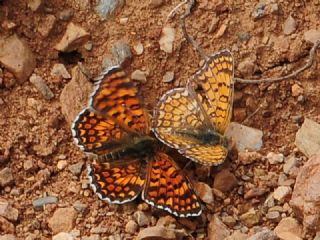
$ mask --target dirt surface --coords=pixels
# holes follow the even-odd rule
[[[52,231],[48,226],[48,221],[58,207],[71,207],[77,200],[86,205],[84,212],[78,212],[73,228],[81,232],[78,238],[95,234],[106,240],[110,236],[122,239],[131,239],[140,232],[127,233],[124,228],[137,207],[146,208],[140,199],[123,206],[112,206],[99,200],[92,192],[87,183],[85,167],[79,176],[72,173],[68,167],[81,161],[87,161],[86,156],[76,147],[71,136],[70,125],[62,115],[59,98],[61,92],[69,80],[55,78],[49,75],[54,63],[63,63],[69,72],[80,60],[93,76],[98,75],[104,57],[110,54],[111,46],[117,41],[123,41],[129,44],[133,52],[132,61],[125,65],[125,69],[129,74],[137,69],[148,71],[147,82],[139,85],[147,109],[152,110],[160,96],[171,88],[184,85],[186,81],[198,68],[201,58],[183,38],[177,17],[166,23],[176,29],[173,54],[167,54],[159,49],[159,40],[168,14],[180,1],[166,0],[158,7],[152,7],[149,1],[129,1],[111,17],[106,20],[101,19],[94,11],[95,1],[49,0],[41,11],[34,12],[28,8],[25,0],[5,0],[0,2],[0,22],[10,21],[17,25],[12,29],[7,29],[4,25],[0,26],[0,35],[8,36],[14,33],[26,41],[36,56],[37,63],[34,72],[42,77],[53,92],[55,97],[48,102],[28,80],[20,85],[6,68],[2,67],[3,77],[0,83],[0,169],[7,167],[11,169],[14,177],[13,183],[0,189],[0,195],[19,211],[19,218],[11,223],[15,226],[15,236],[19,239],[51,239]],[[187,20],[187,30],[202,46],[208,55],[227,47],[233,52],[235,60],[235,76],[251,79],[284,75],[302,66],[305,62],[312,45],[304,40],[304,32],[319,27],[319,15],[320,7],[318,1],[282,1],[278,4],[279,10],[268,12],[261,18],[257,19],[252,15],[259,1],[214,1],[200,0],[197,4],[192,14]],[[264,131],[263,148],[260,152],[264,156],[271,152],[279,152],[287,156],[292,154],[302,156],[294,146],[295,135],[305,117],[320,121],[320,103],[319,99],[320,87],[318,81],[319,64],[315,63],[312,67],[295,78],[278,83],[254,85],[236,84],[233,121],[240,123],[258,108],[260,109],[244,124]],[[227,201],[217,198],[212,206],[207,206],[202,216],[196,219],[184,221],[177,220],[177,228],[185,229],[196,239],[207,239],[207,227],[212,215],[216,213],[221,216],[225,213],[232,215],[240,215],[253,207],[260,208],[268,194],[245,200],[243,193],[254,187],[265,187],[269,193],[277,186],[278,175],[282,170],[281,165],[269,165],[267,161],[246,165],[239,164],[237,157],[232,155],[223,166],[213,169],[211,179],[205,181],[211,186],[216,173],[223,169],[228,169],[237,177],[239,185],[226,195]],[[81,47],[76,54],[64,56],[53,48],[60,40],[69,21],[79,25],[90,33],[90,41],[93,46],[92,51]],[[57,20],[50,34],[44,38],[37,30],[48,14],[56,15]],[[42,210],[35,210],[32,205],[34,200],[47,195],[56,196],[59,200],[57,204],[49,204]],[[287,36],[283,32],[283,24],[290,15],[296,20],[296,30]],[[145,212],[152,214],[149,226],[154,225],[164,213],[149,210]],[[162,78],[167,71],[173,71],[176,76],[172,83],[163,83]],[[65,21],[58,18],[59,14],[66,9],[72,10],[73,14],[70,20]],[[257,225],[273,229],[277,224],[264,217]],[[303,89],[303,99],[293,96],[292,87],[295,83]],[[145,47],[142,55],[136,55],[132,48],[139,41]],[[194,173],[190,173],[193,181],[204,180],[201,175],[201,167]],[[257,169],[268,177],[274,175],[273,181],[268,178],[265,182],[255,176]],[[57,166],[60,160],[67,160],[67,166],[61,170]],[[220,36],[216,36],[223,24],[227,30]],[[234,229],[240,229],[245,226],[238,221]],[[128,23],[120,23],[118,19],[128,17]],[[243,173],[251,179],[245,182],[242,178]],[[250,234],[251,227],[245,227],[243,231]],[[237,68],[244,62],[245,69]],[[307,233],[306,240],[311,236],[315,233]],[[217,27],[211,26],[215,18]],[[26,161],[33,166],[26,168]]]

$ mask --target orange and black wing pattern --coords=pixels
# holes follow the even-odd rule
[[[142,197],[148,204],[167,211],[175,216],[182,217],[199,216],[202,211],[200,203],[188,179],[184,176],[171,158],[163,152],[157,152],[152,160],[150,160],[148,168],[146,184],[142,193]]]
[[[123,143],[123,139],[129,135],[119,127],[113,120],[105,118],[93,112],[88,109],[84,109],[77,117],[74,121],[71,128],[73,137],[76,143],[80,148],[82,150],[87,153],[91,153],[99,155],[103,155],[107,154],[111,152],[115,149],[121,147]]]
[[[110,203],[121,204],[132,201],[139,195],[142,190],[145,183],[145,177],[146,175],[145,170],[145,165],[142,161],[138,160],[129,160],[127,161],[117,161],[109,163],[99,163],[88,165],[88,174],[91,187],[101,200],[107,201]]]
[[[232,113],[234,86],[234,67],[233,56],[229,50],[223,50],[211,56],[210,56],[204,65],[194,76],[188,83],[192,85],[194,89],[196,85],[201,87],[201,89],[196,96],[201,95],[201,103],[208,119],[212,124],[215,131],[219,132],[220,134],[224,134],[230,122]]]
[[[141,105],[141,102],[138,96],[138,91],[131,79],[127,75],[120,67],[115,66],[104,71],[101,76],[97,80],[96,87],[89,101],[89,107],[90,107],[101,116],[112,118],[121,126],[129,131],[147,134],[149,131],[147,115]]]

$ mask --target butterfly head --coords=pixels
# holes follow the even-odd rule
[[[147,136],[138,136],[133,138],[133,145],[136,151],[139,152],[146,154],[146,155],[154,153],[154,149],[156,144],[156,140],[154,138]]]

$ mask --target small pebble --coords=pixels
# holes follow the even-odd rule
[[[146,83],[147,82],[146,73],[143,71],[139,70],[135,70],[131,75],[131,79],[139,81],[143,83]]]
[[[46,196],[48,197],[39,198],[34,200],[32,204],[33,204],[33,207],[37,210],[42,210],[44,206],[44,205],[49,204],[54,204],[58,202],[58,198],[54,196]]]
[[[174,72],[172,71],[167,71],[164,75],[162,80],[164,81],[162,82],[168,83],[173,81],[174,79]]]
[[[50,89],[47,85],[46,83],[41,77],[34,74],[30,77],[30,81],[44,97],[45,99],[49,100],[53,98],[54,96],[53,92]]]
[[[143,53],[144,49],[144,48],[141,42],[138,42],[137,44],[133,46],[134,49],[137,55],[141,55]]]

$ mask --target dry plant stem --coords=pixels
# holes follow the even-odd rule
[[[304,66],[293,72],[287,75],[280,77],[272,78],[268,78],[257,80],[245,79],[234,77],[235,82],[250,84],[255,84],[271,82],[276,82],[285,80],[294,77],[305,70],[312,66],[317,48],[320,46],[320,40],[319,40],[314,43],[314,44],[312,48],[310,49],[309,56],[308,60]],[[194,6],[195,4],[195,0],[190,0],[189,4],[185,12],[180,18],[180,23],[183,34],[185,38],[194,48],[203,59],[207,60],[208,56],[205,52],[199,45],[187,32],[185,22],[186,17],[187,17],[191,14],[191,10]],[[173,9],[176,11],[177,7]],[[182,4],[177,5],[180,7]]]
[[[185,22],[186,17],[187,17],[191,14],[191,10],[194,6],[195,4],[195,0],[190,0],[189,4],[185,12],[180,18],[180,23],[183,34],[186,39],[196,50],[203,59],[208,60],[209,57],[208,57],[204,51],[192,37],[188,34],[186,29]]]
[[[271,78],[267,78],[258,80],[254,80],[238,78],[234,77],[235,81],[242,83],[246,83],[255,84],[270,82],[276,82],[285,80],[294,77],[308,68],[312,66],[315,56],[316,51],[320,44],[320,40],[319,40],[315,42],[309,53],[309,57],[305,65],[297,70],[287,75],[281,77]]]
[[[168,20],[175,16],[175,15],[177,11],[180,7],[188,2],[188,0],[185,0],[179,4],[172,10],[170,12],[167,17],[166,22],[168,22]]]

